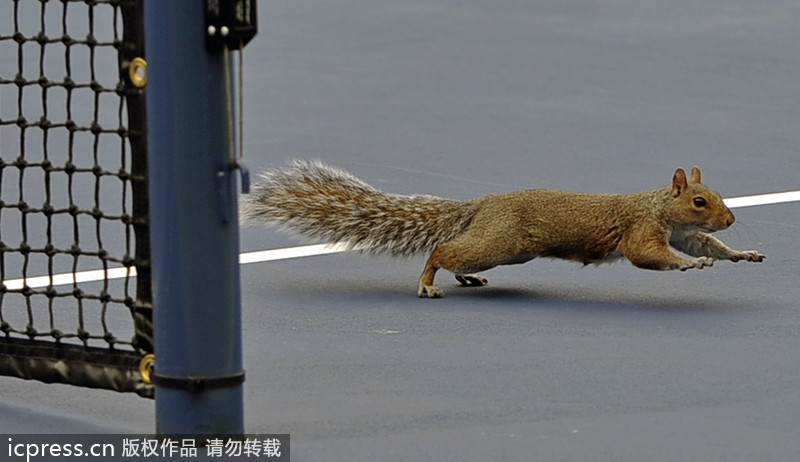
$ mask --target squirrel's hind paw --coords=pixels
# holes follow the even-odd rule
[[[427,285],[420,283],[418,289],[418,296],[421,298],[440,298],[444,296],[444,291],[436,286]]]
[[[743,260],[750,262],[763,262],[766,258],[766,256],[754,250],[750,250],[746,251],[740,251],[738,252],[730,258],[731,261],[736,262]]]
[[[456,274],[455,277],[458,282],[463,286],[467,286],[474,287],[483,286],[488,284],[488,279],[478,275],[474,274]]]

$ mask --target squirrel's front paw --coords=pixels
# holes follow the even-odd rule
[[[436,286],[429,285],[425,285],[420,283],[418,287],[418,296],[421,298],[440,298],[444,296],[444,291]]]
[[[749,250],[747,251],[739,251],[730,258],[731,261],[736,262],[743,260],[751,262],[763,262],[766,258],[766,256],[754,250]]]
[[[714,265],[715,259],[708,257],[699,257],[697,258],[684,260],[684,261],[680,263],[678,269],[682,271],[693,268],[702,269],[705,267],[710,267]]]

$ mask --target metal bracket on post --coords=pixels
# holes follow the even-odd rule
[[[206,30],[206,48],[209,53],[219,53],[226,45],[229,50],[237,50],[242,48],[257,34],[257,27],[256,0],[206,0],[205,22]]]
[[[248,167],[242,161],[233,161],[219,170],[216,177],[218,196],[218,200],[220,207],[220,217],[223,223],[227,223],[231,221],[233,213],[231,206],[230,195],[230,187],[229,182],[234,171],[239,171],[241,178],[241,189],[244,194],[249,193],[250,187],[250,175]]]
[[[234,93],[231,75],[230,53],[227,45],[223,44],[222,49],[223,63],[224,61],[223,79],[225,107],[225,120],[229,129],[228,142],[228,160],[217,172],[217,183],[220,217],[223,223],[229,223],[233,215],[233,205],[236,201],[231,199],[231,194],[235,194],[232,184],[235,180],[234,172],[239,171],[241,178],[241,190],[244,195],[250,192],[250,179],[249,170],[244,162],[243,143],[243,108],[242,57],[242,50],[239,51],[239,65],[238,106],[239,112],[238,116],[239,122],[238,127],[239,141],[237,154],[237,145],[233,138],[236,130],[234,120]]]
[[[217,183],[221,220],[226,223],[231,220],[233,213],[230,204],[230,181],[233,181],[232,173],[238,170],[241,177],[241,191],[245,194],[250,193],[250,172],[244,163],[243,146],[243,112],[242,51],[244,47],[257,33],[256,0],[205,0],[206,51],[211,54],[222,53],[225,68],[223,81],[226,91],[226,117],[230,131],[229,149],[230,155],[228,164],[221,167],[217,174]],[[238,151],[233,139],[234,128],[233,87],[231,76],[230,50],[239,50],[238,87],[238,117],[239,125],[238,130],[239,138]]]

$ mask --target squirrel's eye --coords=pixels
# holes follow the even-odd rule
[[[693,199],[693,201],[694,205],[698,207],[704,207],[707,205],[707,201],[702,197],[697,197]]]

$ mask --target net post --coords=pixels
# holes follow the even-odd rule
[[[233,135],[225,110],[229,94],[223,84],[228,64],[220,53],[208,53],[205,46],[204,0],[167,1],[145,0],[148,128],[149,132],[153,293],[155,336],[156,431],[160,434],[244,434],[240,287],[238,257],[237,184],[229,140]]]

